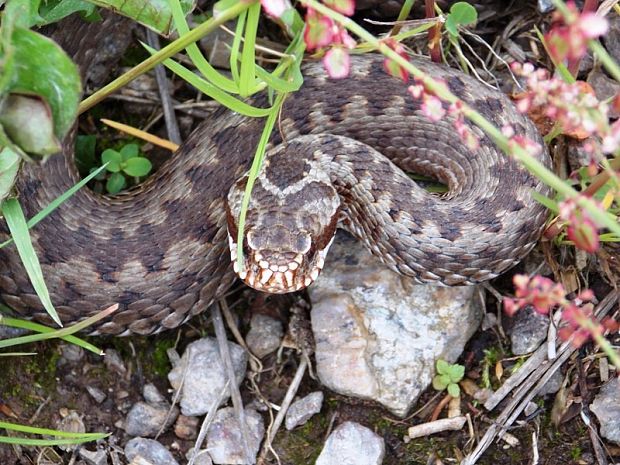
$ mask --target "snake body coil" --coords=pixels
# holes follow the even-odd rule
[[[294,289],[323,264],[323,251],[332,238],[318,232],[310,247],[287,228],[301,225],[304,232],[316,232],[308,220],[320,220],[333,207],[340,222],[392,268],[419,281],[449,285],[470,284],[492,278],[521,260],[540,237],[546,210],[532,198],[531,191],[547,192],[543,185],[502,152],[476,127],[471,127],[480,139],[480,149],[471,152],[460,140],[449,116],[438,122],[429,121],[402,82],[385,74],[379,57],[363,56],[353,59],[351,78],[339,82],[328,79],[319,63],[307,64],[303,89],[287,98],[276,132],[272,138],[270,167],[256,185],[248,218],[248,254],[272,249],[278,231],[286,243],[278,266],[289,266],[300,250],[310,253],[302,267],[282,268],[275,283],[271,266],[248,263],[243,278],[255,287],[277,291],[281,284]],[[83,189],[30,231],[52,299],[64,324],[83,319],[112,304],[120,303],[120,309],[96,328],[97,334],[147,334],[178,326],[226,292],[235,280],[227,236],[227,207],[233,218],[238,211],[238,195],[232,192],[230,208],[226,201],[231,185],[242,186],[264,123],[222,109],[201,124],[164,166],[136,190],[109,199]],[[432,76],[446,80],[448,88],[499,127],[511,124],[517,133],[543,144],[533,124],[518,112],[505,96],[454,70],[416,58],[411,61]],[[73,161],[74,133],[64,140],[64,151],[42,165],[26,164],[20,174],[17,187],[27,217],[31,217],[79,180]],[[46,315],[27,278],[14,246],[0,249],[0,297],[21,315],[47,321]],[[403,168],[436,178],[449,186],[449,194],[441,197],[427,193],[375,151],[383,153]],[[305,190],[311,183],[301,178],[315,167],[326,170],[312,191]],[[322,201],[315,193],[337,192],[337,200]],[[262,229],[273,232],[267,239],[251,236]],[[326,229],[331,235],[336,224],[327,219]],[[549,165],[548,153],[542,152],[539,159]],[[273,212],[275,198],[284,210]],[[235,222],[229,225],[234,237]]]

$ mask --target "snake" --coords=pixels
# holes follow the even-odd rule
[[[63,324],[76,323],[117,302],[120,309],[88,330],[99,335],[146,335],[177,327],[206,309],[229,291],[238,277],[259,291],[279,293],[300,290],[317,280],[337,228],[346,229],[391,269],[420,283],[450,286],[476,284],[493,278],[520,262],[540,239],[547,216],[544,206],[534,199],[534,191],[547,196],[549,189],[511,157],[502,152],[489,136],[469,122],[461,122],[479,139],[478,148],[470,148],[458,135],[453,114],[433,122],[423,111],[422,101],[408,93],[408,84],[386,73],[379,54],[352,55],[348,79],[330,79],[319,61],[308,60],[302,67],[304,85],[285,99],[251,195],[244,230],[242,267],[237,264],[238,218],[252,160],[265,122],[220,107],[196,127],[170,159],[135,189],[110,197],[82,188],[31,230],[31,238],[53,303]],[[500,129],[510,125],[515,133],[544,147],[535,157],[547,167],[551,159],[533,122],[518,111],[506,95],[455,69],[412,55],[410,62],[433,78],[442,80],[450,91]],[[61,152],[48,158],[45,163],[26,163],[21,169],[15,187],[27,219],[34,215],[80,180],[74,161],[76,127],[64,139]],[[20,316],[47,323],[51,322],[28,278],[14,245],[0,249],[0,298]],[[96,33],[83,45],[72,32],[71,53],[83,70],[97,51]],[[410,172],[428,176],[448,186],[444,194],[433,194],[413,181]],[[6,225],[0,225],[0,241],[9,237]],[[258,96],[254,104],[268,103],[267,98]]]

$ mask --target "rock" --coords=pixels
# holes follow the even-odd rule
[[[102,450],[90,451],[81,447],[79,450],[79,456],[85,461],[87,465],[106,465],[108,464],[106,452]]]
[[[207,447],[214,464],[243,464],[247,463],[242,445],[242,435],[233,407],[227,407],[219,410],[216,414],[215,418],[208,431],[207,436]],[[245,413],[247,426],[249,444],[248,445],[254,461],[255,459],[265,432],[263,419],[259,413],[251,409],[245,409]]]
[[[522,355],[530,353],[537,349],[542,342],[546,340],[549,324],[549,317],[536,312],[533,307],[529,306],[517,312],[512,319],[513,324],[510,336],[511,342],[511,350],[516,355]]]
[[[620,94],[620,84],[616,81],[610,78],[600,69],[594,69],[588,76],[587,81],[593,88],[598,99],[602,101]],[[609,115],[612,118],[617,118],[620,114],[610,104]]]
[[[609,23],[609,31],[602,38],[603,43],[609,54],[617,60],[620,55],[620,18],[617,14],[608,15]]]
[[[213,338],[203,338],[188,345],[179,364],[168,375],[169,383],[178,390],[182,383],[184,371],[188,370],[183,382],[180,402],[182,414],[188,416],[198,416],[206,413],[219,396],[226,383],[226,376],[224,366],[220,356],[217,341]],[[244,349],[235,343],[229,342],[229,346],[236,378],[235,382],[239,385],[245,375],[247,360],[247,355]],[[227,395],[223,401],[229,397]]]
[[[542,387],[538,394],[538,395],[542,396],[552,394],[554,394],[558,392],[562,386],[564,380],[564,376],[560,370],[556,370],[551,377]]]
[[[57,424],[57,429],[61,431],[72,433],[84,433],[87,431],[83,421],[83,416],[76,411],[63,408],[61,408],[59,412],[62,418]],[[76,445],[60,445],[59,448],[65,451],[70,451],[76,448]]]
[[[146,401],[151,404],[160,403],[166,402],[166,398],[160,393],[156,386],[152,383],[147,383],[143,389],[143,396]]]
[[[252,353],[258,357],[261,358],[277,350],[280,345],[281,340],[284,334],[282,323],[275,319],[265,315],[256,314],[251,318],[250,330],[246,336],[246,342]]]
[[[153,437],[157,435],[160,430],[164,431],[172,425],[180,412],[176,406],[171,409],[167,402],[163,402],[152,404],[144,402],[137,402],[132,407],[127,416],[125,423],[125,429],[126,433],[132,436]]]
[[[384,440],[369,429],[363,426],[353,422],[344,422],[333,431],[329,436],[316,462],[316,465],[378,465],[382,463],[385,452]]]
[[[590,406],[590,410],[595,414],[600,424],[600,432],[603,437],[619,445],[620,445],[620,378],[614,377],[604,385],[602,387]]]
[[[118,374],[119,375],[123,376],[127,373],[127,369],[119,353],[114,349],[108,349],[105,351],[104,362],[108,369]]]
[[[198,417],[191,417],[180,415],[177,419],[174,427],[174,431],[175,435],[181,439],[188,440],[192,440],[196,439],[198,433],[199,421]]]
[[[126,458],[130,462],[139,457],[145,459],[153,465],[178,465],[178,463],[170,452],[161,444],[155,440],[142,438],[134,438],[127,443],[124,450]]]
[[[100,404],[106,399],[107,395],[100,389],[96,387],[90,385],[85,387],[89,395],[99,404]]]
[[[85,354],[84,350],[82,347],[72,344],[62,344],[61,349],[62,358],[69,362],[75,363],[82,360]]]
[[[194,460],[194,465],[212,465],[213,463],[209,454],[207,450],[200,450]],[[191,460],[195,453],[195,448],[190,448],[186,456],[188,460]]]
[[[457,359],[470,336],[474,333],[482,317],[480,307],[474,304],[475,287],[444,288],[427,285],[416,285],[409,279],[390,270],[352,238],[339,234],[330,254],[322,276],[308,289],[313,305],[311,317],[316,347],[317,374],[324,385],[341,394],[374,400],[384,405],[397,416],[405,416],[418,397],[430,384],[435,372],[435,361],[440,358],[452,363]]]
[[[304,424],[316,413],[320,412],[324,397],[323,393],[320,390],[307,395],[291,404],[286,414],[285,421],[285,426],[287,430],[291,430],[300,425]]]

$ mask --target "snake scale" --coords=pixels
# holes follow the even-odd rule
[[[405,83],[386,74],[377,55],[353,57],[351,76],[345,80],[329,80],[319,62],[305,64],[303,89],[287,97],[271,141],[267,172],[262,173],[254,189],[244,245],[247,257],[241,276],[252,286],[274,292],[301,288],[316,279],[337,223],[362,241],[391,268],[420,282],[450,285],[472,284],[493,278],[522,259],[539,239],[546,216],[544,208],[531,197],[532,190],[547,194],[546,188],[494,145],[478,128],[470,126],[480,139],[480,148],[471,152],[460,140],[450,116],[433,123],[420,111],[420,102],[409,96]],[[176,327],[206,308],[229,289],[235,280],[226,227],[235,235],[239,196],[264,123],[221,108],[197,127],[170,160],[137,189],[110,198],[82,189],[30,232],[54,304],[64,324],[79,321],[112,304],[119,303],[120,309],[93,329],[96,334],[149,334]],[[516,132],[542,144],[536,128],[504,95],[455,70],[414,57],[411,62],[434,77],[444,79],[449,89],[499,127],[511,124]],[[74,130],[64,141],[64,150],[43,163],[23,166],[16,186],[26,217],[31,217],[79,179],[73,161]],[[14,246],[0,249],[0,297],[21,316],[49,321],[27,278]],[[71,53],[83,69],[97,52],[97,40],[75,40],[89,31],[74,30]],[[394,166],[436,178],[450,188],[444,196],[431,195]],[[549,155],[543,150],[538,159],[549,166]],[[5,226],[0,226],[0,240],[7,236]]]

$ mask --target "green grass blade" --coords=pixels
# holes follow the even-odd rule
[[[19,202],[15,198],[11,198],[4,201],[2,205],[2,212],[18,252],[31,283],[43,305],[46,311],[57,324],[62,327],[62,324],[54,307],[51,301],[47,287],[45,284],[40,264],[35,252],[29,235],[28,226]]]
[[[112,433],[101,433],[96,437],[81,437],[73,439],[61,439],[57,440],[49,439],[36,439],[17,437],[12,437],[0,436],[0,443],[9,444],[14,444],[26,446],[46,446],[69,445],[95,441],[109,436]]]
[[[229,93],[240,93],[236,83],[219,72],[206,60],[196,43],[191,43],[185,49],[190,59],[206,80],[210,81],[214,85]],[[167,0],[170,6],[172,11],[173,20],[180,37],[190,33],[189,27],[185,19],[185,16],[178,0]]]
[[[180,77],[207,95],[216,100],[223,105],[232,110],[243,115],[253,117],[262,117],[266,116],[270,113],[271,108],[262,109],[254,107],[243,102],[230,95],[201,78],[182,65],[170,59],[166,59],[163,64]],[[152,54],[154,50],[145,44],[142,45]]]
[[[12,431],[22,432],[30,434],[51,435],[63,438],[86,439],[98,439],[106,436],[109,434],[103,433],[79,433],[62,431],[45,428],[34,427],[30,426],[5,422],[0,421],[0,428]]]
[[[28,228],[32,228],[65,201],[97,175],[107,166],[107,163],[94,171],[54,200],[44,209],[31,218],[27,223]],[[13,242],[12,238],[0,244],[0,248],[1,248]]]
[[[258,1],[247,10],[247,17],[241,59],[241,63],[239,85],[239,89],[241,97],[246,97],[252,94],[255,86],[255,54],[256,38],[261,7]]]
[[[7,347],[50,339],[57,338],[63,339],[75,344],[82,346],[86,349],[101,355],[102,353],[99,349],[80,339],[76,338],[66,338],[83,329],[108,316],[118,309],[118,304],[115,304],[80,322],[66,328],[50,331],[50,328],[43,327],[35,330],[40,332],[40,334],[31,335],[18,337],[7,340],[0,340],[0,349]],[[8,320],[14,324],[20,320],[15,320],[8,318],[4,318],[3,321]]]
[[[282,93],[277,95],[275,102],[267,119],[258,144],[249,174],[243,199],[238,222],[237,249],[237,262],[240,270],[244,270],[243,261],[243,239],[245,220],[253,186],[263,162],[266,147],[273,129],[282,105],[287,94]]]
[[[229,61],[230,69],[234,80],[238,85],[240,80],[239,63],[240,59],[239,58],[241,47],[243,34],[245,27],[245,23],[247,15],[247,9],[237,18],[235,33],[231,47]]]

